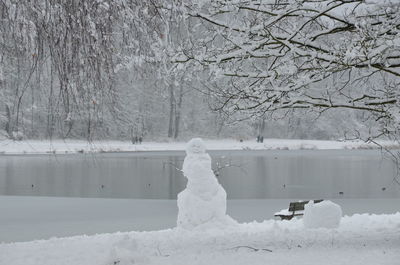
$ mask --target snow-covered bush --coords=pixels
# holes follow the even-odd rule
[[[12,139],[16,141],[22,141],[24,138],[24,134],[22,132],[18,131],[13,131],[12,134]]]
[[[8,135],[6,131],[5,130],[1,130],[0,128],[0,140],[3,140],[8,139]]]
[[[336,228],[339,226],[342,215],[342,210],[339,205],[327,200],[316,204],[312,201],[305,205],[305,209],[303,218],[304,226],[307,228]]]

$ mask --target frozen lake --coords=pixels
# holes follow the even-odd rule
[[[99,233],[112,233],[120,231],[151,231],[172,228],[176,226],[178,209],[176,200],[115,199],[93,198],[77,198],[14,196],[0,196],[0,242],[6,242],[27,241],[37,239],[48,239],[54,237],[62,237],[86,234],[91,235]],[[257,200],[227,200],[227,213],[237,221],[242,222],[262,221],[272,219],[275,212],[288,207],[292,199],[261,199]],[[334,199],[333,201],[341,206],[344,215],[351,215],[358,213],[391,214],[400,211],[400,198],[395,199]]]
[[[210,151],[213,161],[213,167],[220,182],[226,190],[229,199],[279,199],[294,198],[298,199],[323,198],[400,198],[400,186],[393,181],[397,173],[395,163],[384,157],[379,150],[301,150],[245,151]],[[111,198],[164,199],[175,199],[177,194],[184,189],[187,182],[180,171],[184,157],[184,152],[176,151],[157,152],[113,153],[56,155],[0,155],[0,195]]]

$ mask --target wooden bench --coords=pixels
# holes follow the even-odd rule
[[[300,201],[298,202],[290,202],[289,207],[289,209],[287,209],[281,210],[281,211],[274,214],[275,217],[280,217],[282,221],[283,220],[290,220],[294,217],[297,216],[301,216],[304,214],[304,210],[305,204],[306,204],[310,201]],[[318,203],[324,201],[322,200],[314,200],[313,199],[314,203]]]

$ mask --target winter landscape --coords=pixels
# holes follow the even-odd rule
[[[398,265],[400,258],[400,0],[395,0],[114,0],[56,1],[0,0],[0,265],[38,265],[227,264],[377,264]]]

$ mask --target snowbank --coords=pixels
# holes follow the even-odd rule
[[[400,213],[390,215],[357,215],[343,217],[340,227],[334,230],[328,229],[307,230],[303,228],[302,220],[282,221],[267,220],[261,223],[253,223],[241,224],[234,228],[202,231],[189,231],[181,229],[173,229],[150,232],[137,232],[106,234],[91,236],[82,236],[21,243],[5,244],[0,244],[0,264],[27,265],[83,265],[172,264],[176,265],[183,264],[220,264],[322,264],[326,265],[337,264],[350,264],[354,265],[377,264],[396,265],[400,258]]]
[[[90,143],[80,140],[66,140],[42,141],[30,140],[20,141],[0,140],[0,154],[38,154],[55,153],[59,154],[72,153],[118,152],[153,151],[181,151],[185,150],[186,142],[145,142],[135,145],[128,141],[95,141]],[[379,147],[372,143],[366,143],[362,141],[330,141],[308,140],[278,139],[265,139],[263,144],[255,141],[243,141],[243,142],[227,139],[225,140],[204,140],[208,150],[318,150],[341,149],[375,149]],[[398,143],[390,141],[382,141],[378,143],[387,148],[400,148]]]
[[[328,200],[326,200],[319,203],[315,203],[312,201],[305,205],[304,212],[303,221],[306,228],[336,228],[339,226],[342,215],[342,210],[340,206]]]

